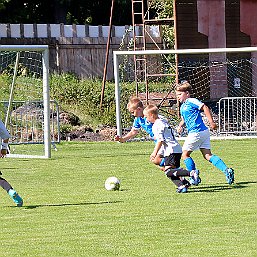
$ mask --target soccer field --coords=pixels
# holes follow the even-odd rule
[[[1,159],[1,170],[4,176],[14,187],[24,199],[24,207],[16,208],[3,189],[0,196],[1,226],[0,240],[1,244],[0,256],[148,256],[213,256],[257,256],[257,232],[256,228],[257,206],[257,176],[256,139],[212,141],[212,152],[219,155],[227,164],[235,169],[235,185],[228,185],[223,174],[200,156],[199,151],[192,154],[201,172],[202,183],[197,187],[190,187],[188,194],[177,194],[174,186],[159,169],[149,162],[149,157],[153,148],[153,142],[135,142],[121,144],[114,142],[77,143],[67,142],[57,145],[58,151],[53,153],[52,159],[47,160],[5,159]],[[104,187],[105,178],[116,175],[121,181],[121,191],[107,191]]]

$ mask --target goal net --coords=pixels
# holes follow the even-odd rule
[[[0,92],[0,117],[11,135],[9,142],[10,147],[8,157],[35,158],[51,158],[51,143],[59,142],[58,105],[55,101],[50,101],[49,90],[49,73],[48,46],[30,46],[0,45],[0,81],[1,85]]]
[[[150,103],[156,104],[164,114],[170,118],[175,127],[179,121],[179,107],[174,94],[174,88],[176,84],[187,80],[192,86],[192,92],[191,97],[197,98],[206,104],[211,109],[214,119],[218,125],[218,130],[214,135],[227,136],[257,136],[257,64],[257,47],[246,47],[244,48],[191,49],[181,50],[157,50],[135,51],[114,51],[114,67],[115,83],[116,105],[117,131],[121,136],[123,129],[131,125],[131,119],[128,118],[128,113],[122,104],[126,92],[125,88],[129,85],[135,89],[130,91],[132,95],[136,95],[143,100],[145,104]],[[203,117],[207,125],[208,125],[207,117]]]

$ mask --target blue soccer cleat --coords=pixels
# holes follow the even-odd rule
[[[201,178],[199,176],[199,172],[200,174],[199,170],[193,170],[190,172],[191,176],[189,180],[190,184],[193,185],[198,186],[201,182]]]
[[[17,206],[17,207],[21,207],[23,205],[23,201],[22,199],[15,190],[11,189],[8,191],[8,193],[14,202]]]
[[[225,172],[226,180],[228,184],[230,184],[234,183],[234,170],[231,168],[227,168]]]

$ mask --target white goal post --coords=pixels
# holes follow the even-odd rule
[[[174,76],[173,84],[186,80],[193,84],[194,93],[200,100],[213,101],[218,105],[220,105],[217,109],[217,123],[219,127],[218,133],[223,135],[244,136],[257,136],[256,100],[257,94],[257,47],[242,47],[240,48],[223,48],[201,49],[163,50],[127,51],[114,51],[113,55],[116,105],[116,116],[117,134],[122,136],[122,130],[121,97],[122,85],[125,80],[130,81],[132,85],[135,80],[136,75],[127,75],[137,72],[137,65],[132,63],[136,58],[145,60],[148,67],[147,73],[151,73],[150,69],[159,71],[159,82],[173,70]],[[151,79],[158,76],[155,74],[146,74],[146,79]],[[237,98],[233,102],[233,109],[231,103],[230,98]],[[243,100],[253,97],[250,103]],[[160,60],[156,62],[152,61],[153,57]],[[165,62],[160,61],[165,56]],[[167,70],[167,64],[171,66]],[[237,107],[241,111],[236,111]],[[245,127],[249,126],[250,130]]]
[[[9,83],[9,99],[3,99],[3,94],[1,94],[1,118],[9,131],[16,129],[16,135],[11,134],[10,146],[11,150],[7,157],[30,158],[50,158],[51,156],[50,118],[50,106],[49,83],[49,50],[47,45],[0,45],[0,78],[6,86],[6,91]],[[12,144],[19,144],[17,137],[22,138],[22,143],[34,145],[37,143],[41,144],[44,148],[37,153],[31,152],[27,151],[25,152],[19,152],[19,147],[13,147]],[[41,133],[41,141],[37,140],[34,140],[36,133]],[[30,105],[30,114],[26,113],[21,113],[20,109],[27,110]],[[32,105],[42,107],[42,115],[36,106],[32,111]],[[40,124],[41,128],[35,128],[35,124]],[[24,123],[24,127],[18,127],[20,123]],[[25,132],[28,139],[25,143]],[[37,115],[37,119],[34,118],[33,115]],[[16,112],[14,116],[11,112]],[[32,98],[36,96],[36,100]],[[14,153],[11,149],[15,149]]]

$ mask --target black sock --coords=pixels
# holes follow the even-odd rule
[[[7,194],[9,190],[12,189],[12,186],[4,179],[0,177],[0,185],[3,189],[7,191]]]
[[[180,169],[174,169],[170,168],[166,170],[165,169],[165,173],[167,177],[175,176],[177,177],[181,177],[190,176],[190,172],[187,170],[182,169],[178,168]]]
[[[178,170],[177,171],[176,176],[180,177],[189,176],[190,176],[190,172],[188,170],[180,169]]]
[[[169,179],[178,187],[182,185],[183,185],[183,181],[181,181],[179,177],[173,176],[168,176]]]

